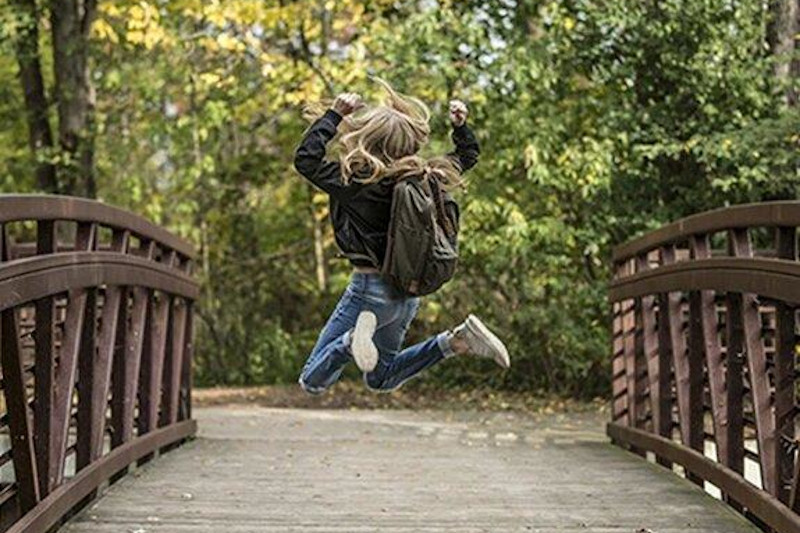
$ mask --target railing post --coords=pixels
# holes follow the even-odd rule
[[[19,341],[16,313],[14,309],[0,310],[0,364],[3,370],[3,392],[8,415],[12,456],[20,510],[23,514],[35,506],[40,498],[33,432],[25,387],[24,372]],[[0,263],[9,260],[9,244],[5,225],[0,225]]]
[[[774,444],[777,470],[778,498],[785,503],[789,503],[790,491],[793,484],[794,472],[794,454],[791,447],[795,444],[795,351],[796,347],[795,318],[795,307],[779,300],[776,304],[776,332],[774,362],[774,406],[776,437]],[[797,250],[796,231],[794,227],[779,227],[776,232],[776,250],[778,258],[793,261],[797,260]]]
[[[766,359],[763,342],[761,338],[761,321],[758,306],[758,298],[752,294],[746,293],[742,295],[741,316],[751,392],[757,429],[757,438],[763,488],[776,497],[778,493],[775,446],[776,442],[775,423]],[[752,257],[752,247],[747,230],[733,230],[733,249],[736,257]]]

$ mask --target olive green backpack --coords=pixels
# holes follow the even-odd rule
[[[446,194],[434,178],[410,178],[398,182],[394,188],[386,254],[382,267],[382,275],[397,291],[407,296],[421,296],[433,293],[454,276],[458,260],[457,234],[458,230],[458,207],[449,211],[445,205]],[[446,202],[456,204],[448,196]]]

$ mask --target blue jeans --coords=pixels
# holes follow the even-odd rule
[[[314,394],[323,392],[338,380],[345,366],[352,358],[350,347],[350,336],[360,312],[371,311],[377,316],[377,326],[373,340],[379,352],[379,359],[374,371],[365,373],[364,380],[369,388],[382,391],[393,390],[423,370],[452,354],[446,333],[437,335],[401,351],[404,339],[410,324],[417,312],[419,305],[419,298],[407,298],[397,295],[392,287],[383,280],[379,274],[354,273],[348,286],[321,333],[302,371],[299,382],[306,391]]]

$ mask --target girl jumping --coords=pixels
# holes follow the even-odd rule
[[[331,219],[337,244],[353,266],[353,273],[349,284],[321,333],[299,377],[299,383],[305,391],[315,394],[323,392],[338,380],[346,364],[353,360],[363,373],[366,385],[373,390],[389,391],[397,388],[409,379],[443,359],[458,355],[469,354],[492,359],[505,369],[511,365],[506,347],[476,316],[470,315],[461,325],[402,350],[405,335],[419,307],[419,298],[402,295],[380,275],[381,261],[385,254],[391,213],[393,186],[401,179],[425,176],[447,186],[458,184],[462,173],[476,164],[479,151],[477,140],[466,123],[468,111],[464,103],[457,100],[450,101],[449,113],[455,150],[447,156],[426,160],[416,154],[428,143],[430,112],[420,100],[397,93],[387,83],[379,81],[387,93],[383,105],[367,107],[356,93],[345,93],[338,96],[330,109],[311,125],[296,152],[294,165],[300,174],[329,195]],[[338,160],[326,159],[327,144],[337,136]],[[457,221],[458,207],[448,195],[446,205]]]

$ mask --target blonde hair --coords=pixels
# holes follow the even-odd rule
[[[429,142],[430,128],[430,110],[420,99],[398,93],[385,80],[375,79],[385,91],[386,96],[380,105],[367,107],[344,118],[339,128],[338,141],[339,158],[344,182],[376,183],[385,180],[399,180],[415,177],[434,178],[447,187],[461,184],[460,170],[454,160],[448,157],[423,158],[417,154]],[[318,114],[321,106],[317,105],[314,109],[306,108],[313,114]]]

